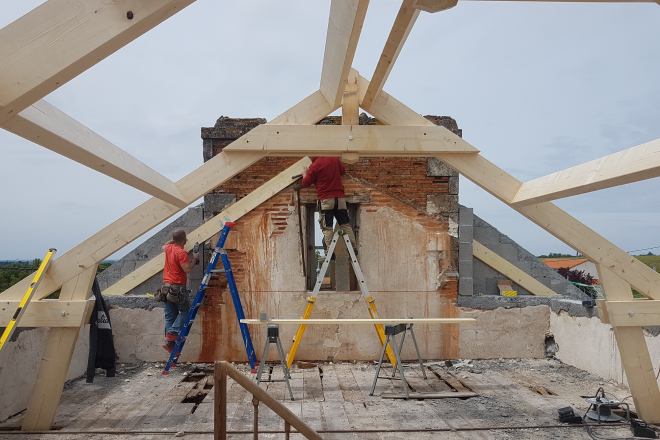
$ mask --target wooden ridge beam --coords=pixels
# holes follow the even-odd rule
[[[368,111],[375,98],[381,91],[408,37],[421,10],[413,7],[415,0],[403,0],[376,67],[368,88],[362,102],[362,107]]]
[[[152,198],[54,260],[39,287],[34,300],[43,298],[61,287],[64,283],[80,274],[88,268],[97,264],[181,210],[180,208],[158,199]],[[219,185],[265,156],[264,153],[247,152],[228,155],[222,152],[177,182],[177,186],[185,199],[194,201],[206,194]],[[317,94],[313,94],[291,108],[296,111],[295,116],[301,123],[312,124],[326,116],[328,107],[316,105]],[[20,299],[30,283],[32,274],[0,294],[0,301]],[[289,120],[292,116],[286,112],[273,121]],[[308,109],[308,113],[304,113],[301,109]]]
[[[660,275],[638,260],[613,244],[550,202],[524,207],[513,206],[511,202],[521,186],[521,182],[479,154],[436,154],[434,156],[547,231],[591,260],[603,265],[634,286],[636,290],[653,299],[660,300]],[[429,121],[384,92],[380,93],[370,108],[370,114],[387,124],[418,126],[434,125]]]
[[[641,299],[639,300],[617,301],[606,301],[605,304],[610,323],[614,326],[621,327],[628,327],[633,326],[637,327],[646,326],[660,326],[660,301],[656,300]]]
[[[553,200],[648,179],[660,176],[660,138],[653,141],[573,167],[523,183],[512,200],[512,204],[518,206],[524,206]]]
[[[17,115],[22,111],[108,56],[194,2],[194,0],[127,0],[110,2],[103,0],[49,0],[0,30],[0,124]]]
[[[414,0],[413,7],[430,13],[434,13],[446,10],[451,8],[457,5],[458,0]]]
[[[90,307],[93,307],[95,300],[61,301],[56,300],[42,300],[38,301],[31,301],[25,310],[24,314],[19,321],[17,327],[73,327],[78,328],[85,323],[85,318],[88,314]],[[6,301],[4,300],[0,302],[0,323],[4,324],[10,321],[20,302],[19,300]]]
[[[333,111],[340,106],[343,94],[345,89],[369,3],[369,0],[332,0],[330,10],[323,64],[320,85],[320,91],[326,99]]]
[[[475,257],[500,273],[508,277],[515,283],[526,289],[532,294],[540,296],[553,296],[558,294],[537,280],[523,271],[475,240],[473,240],[473,255]]]
[[[157,198],[181,208],[188,206],[193,200],[187,201],[180,192],[176,184],[118,147],[45,101],[41,100],[26,109],[0,126],[6,130],[108,176]]]
[[[573,3],[640,3],[644,2],[653,3],[660,3],[660,1],[652,0],[508,0],[511,1],[525,1],[550,2]],[[500,0],[467,0],[470,1],[502,1]]]
[[[414,156],[427,157],[438,152],[459,153],[477,153],[478,150],[444,127],[434,125],[427,127],[373,126],[331,126],[327,125],[295,126],[260,125],[222,150],[228,154],[243,151],[261,152],[277,156],[298,156],[311,155],[315,156],[330,155],[340,156],[344,153],[358,153],[361,157],[372,156],[380,157],[387,156]]]
[[[191,237],[198,237],[199,242],[209,240],[222,229],[219,220],[225,221],[225,216],[235,221],[287,187],[296,181],[291,177],[302,173],[304,167],[311,164],[310,158],[303,158],[243,198],[233,204],[192,232],[187,235]],[[122,295],[162,271],[165,263],[165,254],[161,253],[104,290],[102,295]],[[190,241],[183,247],[187,251],[192,250],[194,244]]]

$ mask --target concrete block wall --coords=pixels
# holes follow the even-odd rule
[[[97,276],[102,291],[126,276],[151,259],[162,253],[162,246],[172,238],[172,232],[176,229],[184,229],[188,234],[203,224],[204,215],[203,206],[199,205],[191,208],[183,215],[170,224],[166,226],[107,269]],[[130,295],[152,293],[162,285],[162,271],[126,293]],[[199,264],[188,276],[188,287],[194,289],[200,284],[203,273],[202,268],[205,264]],[[193,242],[197,240],[194,236],[189,235],[188,240]]]

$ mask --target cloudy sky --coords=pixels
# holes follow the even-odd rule
[[[488,2],[460,2],[455,8],[438,14],[421,14],[384,89],[421,114],[448,115],[456,119],[466,139],[494,163],[524,181],[660,138],[660,6],[656,4],[586,4]],[[330,0],[243,0],[239,2],[200,0],[46,97],[48,101],[174,181],[202,164],[201,126],[212,126],[220,115],[235,117],[264,117],[269,120],[318,89]],[[146,200],[147,195],[0,129],[1,259],[29,259],[43,256],[49,247],[56,247],[61,254]],[[660,178],[562,200],[557,204],[626,251],[655,247],[660,253]],[[461,178],[460,202],[535,254],[574,251],[468,181]],[[371,0],[353,67],[370,79],[401,1]],[[37,0],[0,0],[0,28],[42,3]],[[116,254],[115,259],[133,248],[132,244]]]

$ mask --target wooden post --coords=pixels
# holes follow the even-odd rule
[[[653,365],[650,356],[642,327],[618,327],[613,325],[613,329],[623,366],[636,410],[640,418],[649,423],[660,423],[660,390],[654,374]],[[608,303],[619,301],[627,301],[633,299],[630,285],[600,264],[596,264],[602,287]]]
[[[22,431],[49,431],[53,423],[63,388],[69,369],[73,353],[78,336],[85,323],[81,327],[51,328],[27,409],[22,426]],[[96,273],[97,265],[95,264],[76,277],[63,284],[60,296],[60,301],[77,300],[86,300],[90,295],[91,289]]]
[[[214,377],[215,381],[214,390],[214,440],[226,440],[227,436],[227,410],[226,406],[227,402],[227,374],[222,362],[216,361],[214,369]]]

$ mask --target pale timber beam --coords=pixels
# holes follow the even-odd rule
[[[545,2],[551,2],[574,3],[638,3],[642,2],[655,3],[660,3],[659,1],[653,0],[507,0],[510,1],[515,1],[526,2],[530,1]],[[502,1],[500,0],[467,0],[470,1]]]
[[[23,315],[16,326],[21,327],[73,327],[78,328],[81,326],[90,306],[94,304],[94,300],[67,301],[49,300],[42,300],[38,301],[31,301],[28,305]],[[0,301],[0,323],[5,324],[10,321],[18,306],[21,301],[14,300],[12,301]]]
[[[381,91],[413,27],[416,20],[420,13],[420,9],[413,8],[413,4],[416,0],[404,0],[396,17],[392,28],[386,42],[365,95],[362,101],[362,107],[368,111],[375,98]]]
[[[526,289],[532,294],[540,296],[553,296],[558,294],[537,280],[523,271],[475,240],[473,240],[473,255],[475,257],[500,273],[508,277],[515,283]]]
[[[451,8],[457,5],[458,0],[414,0],[413,7],[422,10],[426,12],[433,13],[443,11]]]
[[[22,431],[49,431],[52,426],[61,395],[68,373],[73,353],[81,328],[81,322],[76,328],[61,328],[55,327],[50,329],[48,337],[33,389],[22,424]],[[97,265],[95,264],[64,284],[60,293],[59,302],[78,301],[84,301],[90,297],[91,289],[96,273]]]
[[[660,138],[653,141],[607,156],[524,183],[522,185],[512,200],[512,205],[523,206],[558,199],[648,179],[660,176]]]
[[[260,152],[275,156],[302,156],[306,155],[319,156],[340,156],[345,153],[356,153],[363,157],[367,156],[382,157],[389,156],[402,157],[409,156],[426,157],[440,152],[477,154],[478,150],[444,127],[434,125],[425,127],[375,126],[331,126],[327,125],[295,126],[262,125],[255,128],[222,151],[228,154],[247,151]]]
[[[127,44],[191,4],[195,0],[125,0],[121,1],[89,0],[49,0],[0,30],[0,112],[0,124],[9,119]]]
[[[594,262],[602,264],[632,285],[639,292],[653,299],[660,300],[660,275],[577,220],[550,202],[524,207],[513,206],[511,202],[521,186],[521,182],[479,154],[437,154],[436,157],[485,190],[513,208],[551,234],[578,251]],[[435,125],[386,93],[382,91],[372,105],[369,112],[381,121],[387,124],[414,126],[428,126]],[[360,88],[367,81],[361,78]]]
[[[656,378],[642,327],[618,327],[613,324],[613,330],[634,403],[636,411],[641,419],[649,423],[660,423],[660,390]],[[611,322],[613,317],[609,308],[610,301],[629,301],[633,298],[630,285],[601,264],[596,264],[600,281],[607,301],[608,314]]]
[[[351,69],[346,87],[344,93],[342,101],[342,125],[359,125],[360,94],[359,85],[359,74],[355,69]],[[342,162],[350,164],[357,163],[360,157],[358,153],[350,152],[342,153],[341,158]]]
[[[6,130],[64,156],[90,168],[162,200],[182,208],[187,206],[195,200],[185,201],[175,183],[163,176],[118,147],[45,101],[41,100],[27,108],[17,115],[0,126]]]
[[[303,167],[311,165],[309,158],[303,158],[249,194],[228,207],[223,211],[193,231],[188,233],[188,237],[194,237],[201,242],[210,239],[222,229],[219,220],[225,221],[225,216],[229,217],[232,221],[236,221],[255,208],[293,183],[292,176],[303,173]],[[102,292],[103,295],[122,295],[162,271],[165,263],[165,254],[161,253],[121,279]],[[194,245],[190,240],[184,247],[185,251],[190,251]]]
[[[369,0],[332,0],[330,10],[323,64],[320,85],[320,91],[334,111],[340,105],[345,88],[368,7]]]
[[[655,300],[639,299],[641,300],[615,301],[608,300],[605,304],[610,323],[614,326],[621,327],[629,327],[633,326],[637,327],[646,326],[660,326],[660,301]]]
[[[157,199],[152,198],[53,261],[39,287],[34,299],[41,299],[58,289],[66,282],[78,275],[90,266],[95,265],[181,210],[180,208]],[[186,200],[196,200],[227,180],[265,156],[265,154],[248,152],[229,156],[223,152],[210,160],[177,182],[177,186]],[[317,105],[317,94],[314,93],[290,109],[296,116],[287,111],[272,121],[282,123],[295,117],[301,124],[313,124],[328,115],[327,111],[329,107]],[[0,294],[0,300],[16,300],[21,298],[31,280],[31,275]],[[302,109],[308,109],[306,114]]]

